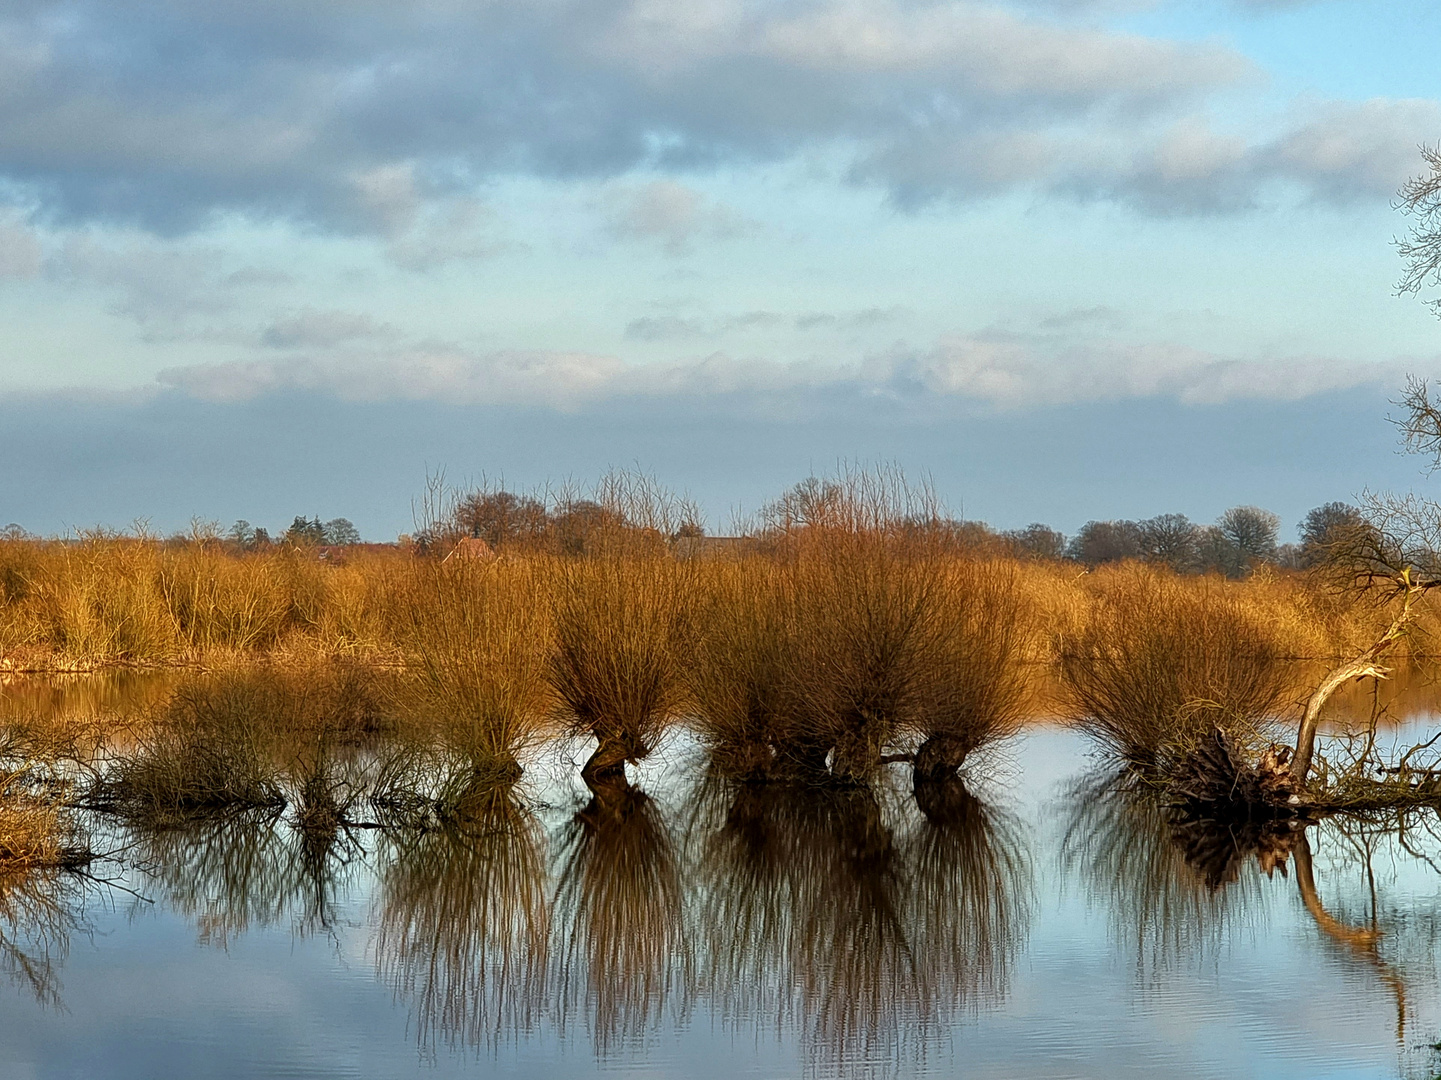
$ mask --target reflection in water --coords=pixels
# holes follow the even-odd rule
[[[543,835],[533,814],[515,801],[509,789],[498,789],[483,803],[477,801],[468,820],[434,829],[388,835],[383,840],[378,902],[377,961],[383,978],[400,994],[413,1000],[421,1046],[433,1046],[437,1033],[450,1045],[491,1046],[509,1036],[533,1031],[545,999],[549,926]]]
[[[1231,917],[1241,913],[1253,918],[1265,905],[1259,874],[1248,871],[1249,856],[1256,855],[1255,867],[1269,874],[1283,865],[1292,837],[1269,826],[1243,831],[1177,819],[1152,789],[1129,768],[1088,773],[1073,784],[1066,796],[1068,819],[1061,847],[1062,865],[1083,877],[1093,898],[1104,898],[1118,939],[1133,936],[1138,958],[1163,968],[1220,937]]]
[[[692,1000],[694,966],[684,929],[684,900],[680,858],[656,801],[623,779],[594,787],[590,801],[566,824],[560,844],[556,900],[557,953],[560,1006],[567,1017],[584,1008],[597,1051],[603,1053],[620,1042],[634,1042],[661,1020],[668,1002],[683,1018]]]
[[[290,918],[294,932],[300,936],[332,930],[338,898],[353,883],[363,852],[358,842],[345,834],[294,830],[272,813],[250,813],[193,821],[182,826],[136,830],[135,859],[165,891],[169,905],[184,916],[195,920],[202,943],[225,948],[232,936],[247,931],[252,925],[269,926]]]
[[[58,870],[30,871],[19,870],[0,873],[0,970],[10,982],[31,993],[40,1004],[54,1008],[62,1006],[57,968],[68,951],[70,935],[79,929],[79,890],[72,875]]]
[[[1441,928],[1438,912],[1412,901],[1400,909],[1386,907],[1375,866],[1406,864],[1441,872],[1441,843],[1435,811],[1407,812],[1379,822],[1338,816],[1319,823],[1224,823],[1178,818],[1129,773],[1120,770],[1085,777],[1072,789],[1070,819],[1062,850],[1064,863],[1083,874],[1093,894],[1106,897],[1115,930],[1135,934],[1139,956],[1163,967],[1178,963],[1200,944],[1218,939],[1230,916],[1241,912],[1255,920],[1265,911],[1259,871],[1285,874],[1292,858],[1301,909],[1347,966],[1369,974],[1394,1002],[1396,1043],[1403,1075],[1437,1076],[1431,1063],[1416,1063],[1417,1055],[1438,1047],[1406,1037],[1416,971],[1435,987],[1437,935]],[[1346,901],[1328,907],[1319,890],[1311,833],[1330,856],[1326,879],[1342,898],[1359,892],[1365,912],[1348,911]]]
[[[1013,823],[968,794],[957,779],[949,797],[934,802],[935,817],[916,815],[898,842],[887,820],[904,814],[888,789],[787,784],[731,785],[711,776],[696,791],[697,868],[706,951],[705,979],[725,1015],[741,1022],[771,1017],[799,1028],[811,1056],[839,1061],[875,1058],[897,1049],[907,1033],[922,1036],[957,1013],[991,1004],[1004,992],[1009,962],[1029,915],[1029,868]]]

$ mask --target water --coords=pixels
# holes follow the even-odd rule
[[[997,778],[934,825],[916,809],[903,770],[873,795],[743,795],[701,783],[693,748],[679,735],[634,777],[642,791],[618,805],[590,806],[562,750],[529,770],[525,806],[501,806],[473,836],[388,837],[372,830],[330,846],[308,845],[283,820],[146,836],[110,829],[96,843],[119,852],[81,877],[42,883],[0,912],[0,1077],[467,1077],[474,1076],[813,1077],[1304,1078],[1432,1077],[1441,1066],[1437,942],[1441,916],[1441,829],[1432,813],[1368,825],[1327,822],[1306,831],[1315,890],[1300,888],[1296,850],[1268,877],[1254,856],[1187,859],[1155,811],[1088,779],[1100,765],[1073,733],[1041,727],[992,762]]]

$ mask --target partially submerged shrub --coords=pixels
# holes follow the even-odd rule
[[[25,871],[34,869],[78,866],[90,861],[89,850],[67,808],[73,794],[73,765],[86,751],[80,745],[89,733],[86,725],[30,719],[9,721],[0,728],[0,870]]]
[[[594,736],[599,744],[583,771],[588,781],[608,783],[623,775],[623,765],[646,757],[663,728],[684,700],[684,673],[689,634],[689,568],[667,555],[640,552],[622,557],[608,555],[564,560],[558,564],[555,600],[555,645],[550,676],[564,722],[574,733]]]
[[[1059,646],[1060,672],[1068,711],[1079,727],[1119,757],[1142,767],[1163,769],[1176,763],[1219,726],[1237,743],[1256,742],[1288,691],[1289,676],[1278,643],[1237,598],[1233,588],[1215,578],[1181,579],[1164,572],[1129,565],[1102,579],[1088,622]]]
[[[976,750],[1011,735],[1018,728],[1033,674],[1022,662],[1032,622],[1018,586],[1018,569],[1014,562],[956,560],[943,569],[945,587],[935,606],[934,659],[919,693],[920,702],[913,725],[922,738],[915,755],[914,774],[918,784],[953,775]]]
[[[710,751],[713,763],[730,775],[759,776],[772,770],[777,752],[791,743],[794,706],[792,635],[787,613],[789,581],[768,558],[708,563],[701,579],[696,624],[696,651],[687,676],[696,711],[697,732]]]
[[[798,639],[793,673],[797,719],[793,740],[803,755],[832,755],[831,771],[846,777],[864,778],[878,767],[883,750],[899,734],[908,719],[917,718],[929,685],[937,673],[936,606],[942,595],[940,568],[921,551],[883,530],[865,531],[825,526],[800,537],[793,566],[792,621]]]

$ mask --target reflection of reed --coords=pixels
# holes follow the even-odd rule
[[[584,1006],[598,1053],[607,1051],[618,1040],[635,1040],[654,1025],[669,1002],[687,1008],[692,990],[693,966],[683,932],[683,889],[678,855],[659,807],[649,796],[623,781],[594,788],[592,800],[571,819],[563,837],[556,897],[561,1006],[568,1017]]]
[[[195,919],[202,943],[225,947],[231,936],[245,932],[253,925],[270,926],[290,917],[297,935],[329,930],[334,922],[337,899],[360,852],[358,843],[336,833],[303,832],[286,827],[272,814],[247,814],[195,821],[185,826],[136,831],[135,858],[166,891],[170,905],[184,917]]]
[[[1151,787],[1128,769],[1098,771],[1080,779],[1069,793],[1070,815],[1062,846],[1062,861],[1068,870],[1080,870],[1092,896],[1105,898],[1118,937],[1134,935],[1138,956],[1163,965],[1187,953],[1218,933],[1233,913],[1253,906],[1260,897],[1257,875],[1241,873],[1250,850],[1227,829],[1207,830],[1176,823]],[[1285,859],[1272,858],[1268,865],[1277,865]]]
[[[732,786],[710,779],[697,792],[697,820],[703,831],[697,861],[707,937],[706,982],[720,997],[721,1011],[738,1019],[770,1017],[799,1025],[809,1054],[838,1061],[893,1048],[910,1032],[922,1035],[943,1017],[993,1001],[1004,991],[1009,958],[1029,912],[1028,869],[1012,825],[959,787],[949,814],[916,821],[896,843],[880,798],[871,788],[773,784]]]
[[[76,899],[73,879],[60,870],[33,871],[15,870],[0,874],[0,971],[13,983],[31,992],[41,1004],[50,1007],[61,1007],[60,990],[56,967],[68,950],[69,935],[77,926],[74,904]]]
[[[376,947],[381,974],[399,993],[413,998],[421,1045],[433,1045],[437,1032],[449,1045],[486,1046],[534,1028],[545,993],[549,925],[542,835],[535,817],[504,789],[495,789],[486,806],[472,805],[468,820],[445,827],[391,837],[380,878],[380,907]]]

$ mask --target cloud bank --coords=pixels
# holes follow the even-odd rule
[[[1163,397],[1190,406],[1254,400],[1293,401],[1345,388],[1397,385],[1407,368],[1404,362],[1357,364],[1312,357],[1269,359],[1225,357],[1182,346],[1109,342],[1062,344],[1034,335],[955,335],[919,351],[902,346],[843,365],[738,358],[722,353],[669,363],[631,364],[613,356],[540,350],[475,353],[450,347],[420,346],[398,353],[346,350],[297,359],[225,362],[172,368],[160,373],[160,383],[203,401],[234,404],[281,392],[318,393],[354,402],[432,401],[463,405],[519,405],[572,411],[630,401],[669,401],[679,407],[726,403],[746,409],[801,415],[830,399],[867,403],[880,411],[975,406],[1002,411]],[[332,322],[313,312],[308,319],[326,327]]]

